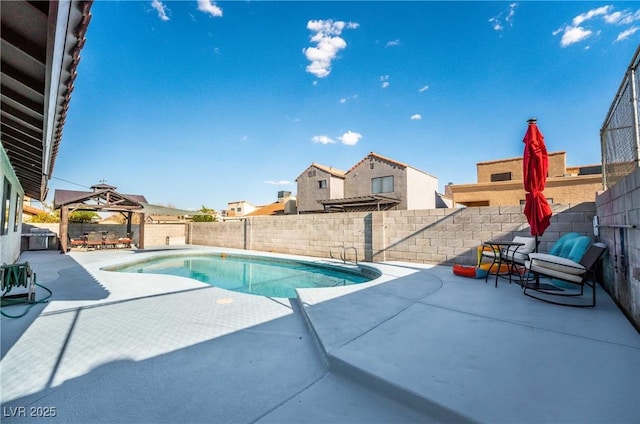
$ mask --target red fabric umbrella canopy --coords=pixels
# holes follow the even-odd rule
[[[542,133],[539,131],[535,120],[529,120],[528,128],[523,141],[525,145],[523,160],[523,175],[524,189],[526,192],[526,200],[524,212],[530,225],[532,236],[539,236],[543,234],[546,229],[550,224],[550,219],[552,212],[550,207],[543,192],[545,187],[548,170],[548,156]]]

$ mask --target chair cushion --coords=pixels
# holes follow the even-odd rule
[[[572,239],[569,244],[572,246],[569,254],[565,257],[575,262],[580,262],[589,247],[592,243],[591,237],[586,236],[581,236]]]
[[[519,253],[526,254],[530,253],[534,251],[536,247],[536,241],[534,237],[527,237],[515,236],[512,242],[523,243],[525,244],[517,248],[516,252]],[[515,247],[511,247],[508,249],[515,249]]]
[[[548,270],[574,275],[583,275],[587,270],[581,264],[569,259],[553,255],[541,253],[533,253],[529,254],[530,260],[526,262],[527,268],[533,270],[532,267],[540,268],[540,272],[544,273],[544,270]]]
[[[572,232],[565,234],[556,241],[551,248],[548,253],[552,255],[566,257],[569,253],[571,251],[571,247],[565,247],[566,243],[572,239],[580,236],[580,234],[576,232]]]

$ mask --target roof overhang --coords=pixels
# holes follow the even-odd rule
[[[369,196],[364,196],[347,198],[331,199],[318,200],[319,203],[323,205],[326,211],[373,211],[388,210],[394,208],[400,203],[399,199],[378,195],[373,195]]]
[[[64,0],[58,1],[30,1],[19,0],[2,2],[1,9],[0,47],[1,53],[1,123],[0,140],[26,196],[43,201],[47,195],[47,184],[52,175],[72,92],[81,50],[85,42],[85,36],[91,16],[90,11],[91,1]]]

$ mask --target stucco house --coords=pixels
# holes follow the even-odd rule
[[[375,153],[371,152],[346,172],[314,163],[297,178],[297,204],[299,213],[342,211],[431,209],[441,206],[439,199],[437,178],[406,164]]]
[[[0,36],[2,40],[1,56],[2,120],[0,165],[0,263],[12,263],[20,257],[23,203],[24,196],[40,201],[46,200],[48,180],[52,177],[77,72],[81,49],[85,43],[85,36],[91,17],[91,2],[72,0],[67,2],[50,1],[46,2],[8,1],[2,3]]]
[[[344,184],[346,172],[332,167],[323,165],[316,163],[312,163],[305,171],[296,178],[297,188],[297,207],[298,213],[324,212],[324,208],[320,201],[344,197]]]
[[[469,207],[474,206],[489,206],[520,205],[525,203],[525,193],[523,183],[523,157],[517,157],[477,163],[477,184],[448,184],[445,188],[445,194],[452,199],[455,204]],[[544,193],[550,203],[570,203],[593,202],[598,192],[603,190],[602,175],[602,165],[566,166],[566,151],[548,152],[549,165],[547,179]]]

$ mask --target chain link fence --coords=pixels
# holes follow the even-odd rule
[[[638,114],[639,107],[638,90],[640,83],[640,76],[637,71],[640,63],[640,45],[637,49],[610,108],[601,130],[601,141],[603,172],[603,181],[605,189],[612,187],[621,179],[633,172],[640,166],[640,124]]]

